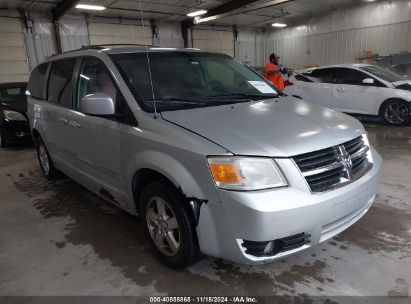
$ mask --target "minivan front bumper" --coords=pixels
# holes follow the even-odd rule
[[[241,263],[252,264],[274,260],[310,247],[328,239],[348,228],[363,216],[371,206],[377,192],[381,167],[381,156],[372,148],[373,166],[368,173],[359,179],[341,188],[320,194],[312,194],[306,185],[306,190],[301,186],[303,182],[293,177],[289,187],[285,188],[246,192],[219,190],[220,202],[209,202],[201,206],[199,223],[197,227],[197,233],[201,250],[203,253]],[[249,243],[261,246],[270,241],[278,241],[273,243],[285,245],[273,254],[260,255],[250,254],[251,250],[247,250]],[[293,246],[286,246],[289,240]],[[300,239],[299,243],[293,239]]]

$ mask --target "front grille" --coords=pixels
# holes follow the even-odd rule
[[[294,161],[305,178],[312,192],[322,192],[337,188],[349,183],[359,178],[369,171],[372,165],[368,157],[369,146],[364,141],[363,137],[360,136],[341,145],[299,155],[293,157]]]
[[[279,253],[288,251],[299,248],[306,244],[310,243],[310,234],[302,233],[271,241],[260,242],[244,240],[241,246],[247,250],[244,251],[248,254],[259,257],[269,256],[273,256]]]

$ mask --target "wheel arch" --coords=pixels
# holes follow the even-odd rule
[[[175,158],[160,152],[151,151],[147,151],[135,157],[133,163],[139,166],[133,166],[129,165],[130,170],[128,170],[129,181],[130,193],[134,206],[129,206],[136,208],[137,213],[139,213],[139,201],[141,193],[145,186],[150,182],[159,180],[164,182],[173,188],[176,194],[184,200],[184,202],[192,205],[198,203],[199,207],[203,202],[207,202],[213,194],[207,186],[211,186],[205,179],[205,174],[196,174],[196,177],[187,169],[185,165]],[[210,174],[206,170],[205,173]]]

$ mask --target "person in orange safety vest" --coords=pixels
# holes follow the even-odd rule
[[[266,79],[273,83],[274,86],[281,91],[283,91],[285,86],[284,84],[284,80],[282,74],[285,74],[289,72],[287,68],[283,67],[280,66],[278,62],[280,58],[280,57],[273,53],[274,54],[271,54],[269,58],[270,62],[265,66],[264,73]]]

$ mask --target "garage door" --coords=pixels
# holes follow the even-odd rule
[[[151,30],[147,27],[138,26],[134,25],[112,24],[95,23],[89,23],[89,30],[90,42],[92,45],[109,44],[125,44],[129,43],[136,44],[145,44],[152,45]]]
[[[29,74],[25,45],[24,40],[24,35],[21,23],[19,19],[9,18],[0,18],[0,83],[7,82],[27,81]]]
[[[232,32],[228,31],[203,30],[198,29],[193,29],[193,47],[198,48],[203,50],[216,51],[224,53],[234,57],[234,36]]]

